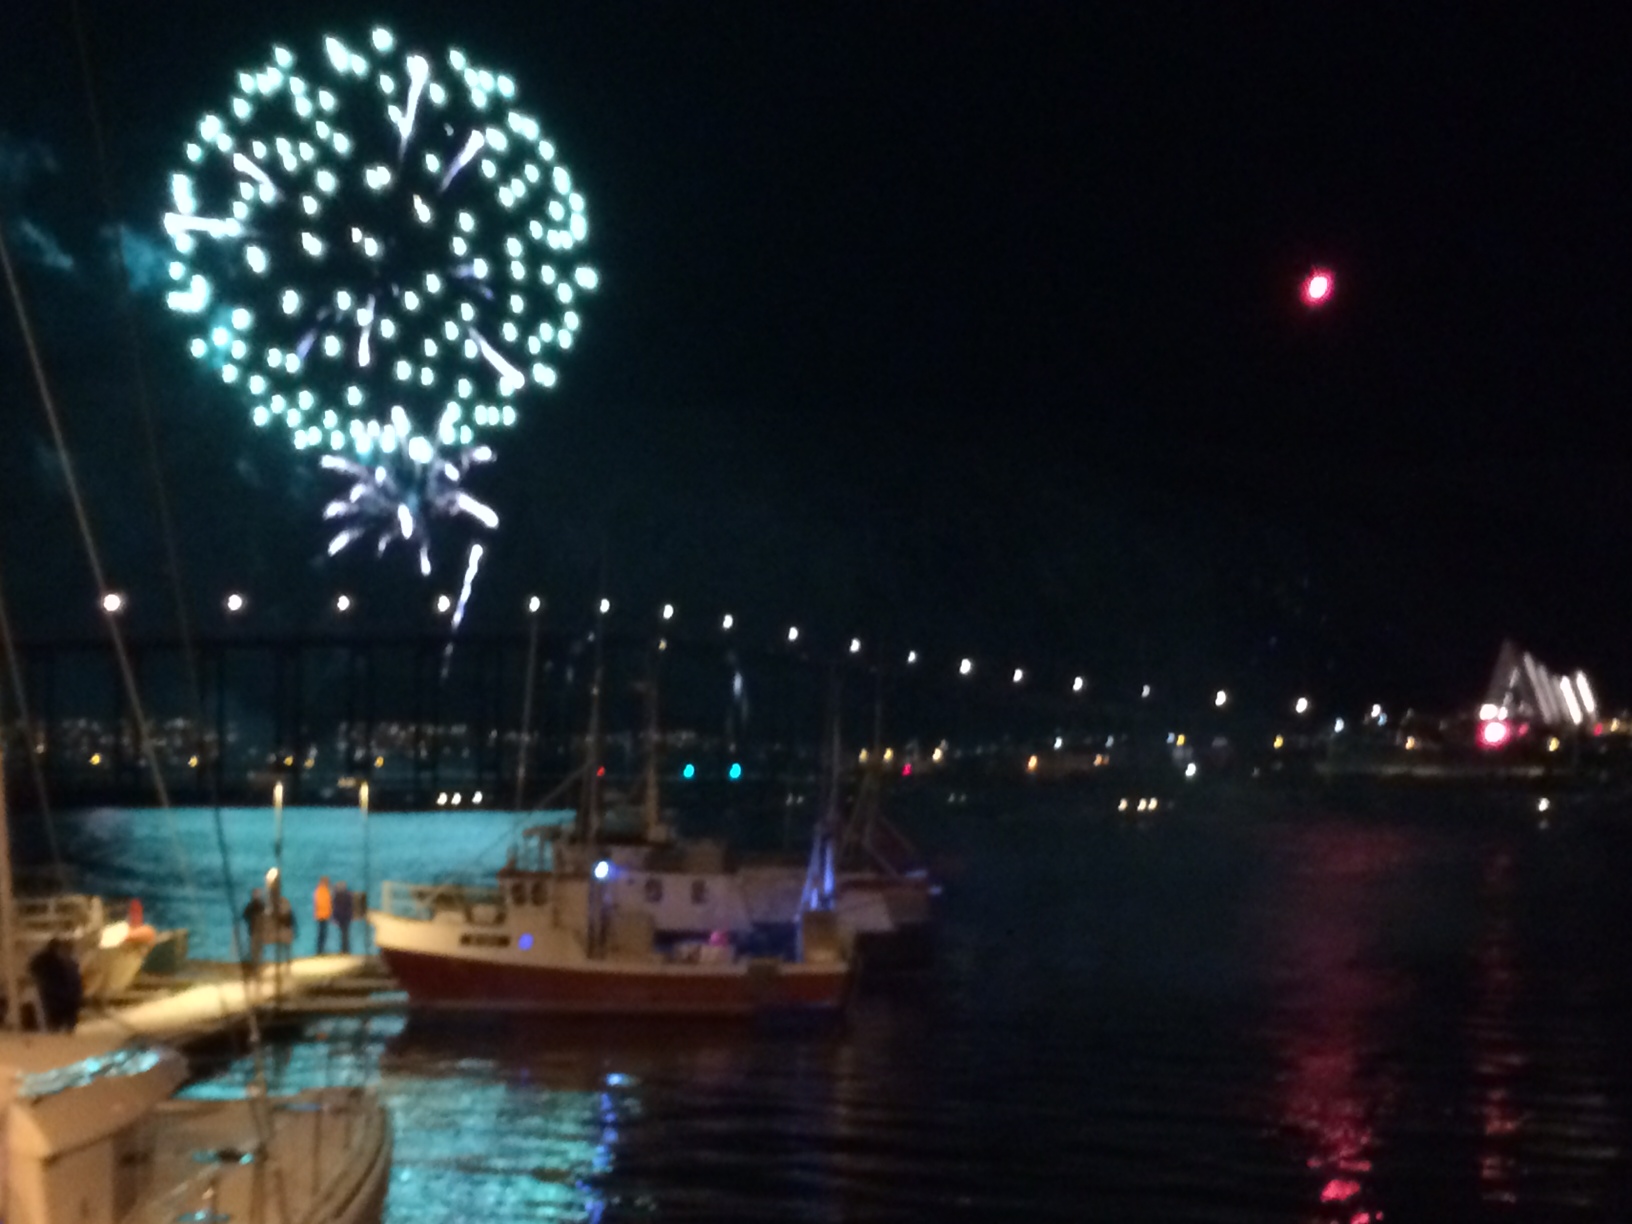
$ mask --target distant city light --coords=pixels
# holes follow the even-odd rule
[[[243,595],[237,592],[228,593],[224,603],[225,608],[228,613],[235,614],[242,612],[247,604]]]
[[[541,610],[544,603],[540,597],[535,595],[530,598],[528,602],[528,612],[534,615],[538,614]]]
[[[1193,760],[1185,766],[1184,775],[1187,778],[1193,778],[1197,775],[1198,769],[1197,765]]]
[[[917,664],[918,659],[918,653],[914,650],[908,650],[906,658],[906,662],[909,666]]]
[[[1345,729],[1345,720],[1341,717],[1334,719],[1333,730],[1333,734],[1341,734]]]
[[[1329,269],[1317,267],[1310,272],[1303,282],[1302,297],[1306,306],[1317,307],[1329,301],[1335,289],[1335,277]]]
[[[695,777],[696,769],[693,763],[688,762],[684,766],[681,772],[683,779],[690,780]]]
[[[852,654],[859,654],[862,648],[861,642],[859,638],[852,638],[850,642],[849,651]]]
[[[1294,710],[1296,714],[1301,715],[1308,713],[1311,704],[1309,698],[1305,696],[1299,696],[1294,703]]]
[[[740,780],[743,774],[743,770],[742,765],[738,762],[733,762],[728,771],[729,780],[736,781]]]
[[[732,614],[728,613],[722,617],[721,625],[722,631],[730,632],[734,625],[734,618]]]
[[[1062,749],[1064,741],[1062,736],[1057,735],[1053,741],[1053,748],[1057,751]]]
[[[599,602],[599,614],[604,615],[609,614],[611,607],[611,601],[607,598],[603,597]]]
[[[1085,677],[1079,675],[1074,678],[1072,685],[1072,693],[1082,693],[1086,686],[1086,682]]]
[[[1033,754],[1029,756],[1026,767],[1028,772],[1036,772],[1039,763],[1039,759],[1037,755]]]
[[[1498,720],[1492,720],[1482,723],[1480,730],[1480,740],[1483,746],[1490,748],[1498,748],[1507,742],[1511,734],[1510,726],[1504,721]]]
[[[117,615],[124,610],[126,602],[124,594],[116,592],[108,592],[102,597],[101,606],[104,612],[110,615]]]
[[[348,613],[352,606],[352,601],[348,594],[340,594],[336,599],[334,604],[336,611],[342,614]]]
[[[1221,689],[1216,692],[1214,701],[1216,707],[1222,708],[1228,703],[1228,695],[1226,690]]]
[[[675,610],[673,605],[669,603],[664,603],[662,610],[662,620],[667,621],[672,620],[675,614]]]
[[[1538,800],[1537,809],[1540,812],[1547,812],[1550,808],[1550,798],[1543,797]]]
[[[1025,676],[1025,672],[1023,668],[1015,668],[1013,672],[1012,679],[1013,683],[1018,685],[1024,682]]]
[[[973,670],[973,663],[971,659],[966,657],[962,659],[959,665],[959,674],[963,676],[969,676]]]
[[[450,612],[452,605],[452,598],[446,594],[438,595],[436,602],[436,611],[440,614],[444,615]]]
[[[792,643],[797,642],[799,635],[799,630],[797,626],[790,626],[787,632],[787,642]]]
[[[1141,698],[1146,699],[1150,698],[1152,690],[1149,684],[1142,685]]]

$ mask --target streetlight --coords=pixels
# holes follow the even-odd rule
[[[122,593],[110,591],[104,594],[101,601],[102,610],[110,616],[120,614],[124,611],[126,604],[126,598]]]
[[[543,605],[542,599],[538,596],[534,595],[528,600],[528,613],[535,616],[541,612]]]
[[[965,657],[960,661],[959,668],[959,674],[966,677],[972,674],[974,664],[971,658]]]
[[[225,610],[230,614],[238,614],[245,610],[246,604],[246,598],[239,592],[231,592],[226,597],[224,601]]]
[[[446,594],[440,594],[436,601],[436,610],[438,614],[445,615],[449,613],[452,607],[452,599]]]
[[[353,602],[349,595],[345,594],[339,594],[336,599],[334,605],[336,611],[341,614],[345,614],[349,612],[353,606]]]
[[[1311,705],[1309,698],[1305,696],[1299,696],[1294,703],[1294,710],[1296,714],[1301,715],[1307,714]]]
[[[1025,676],[1025,672],[1023,668],[1018,667],[1014,669],[1012,679],[1015,686],[1023,683]]]
[[[916,664],[918,660],[918,654],[916,650],[908,650],[906,660],[907,665],[911,666]]]
[[[673,603],[664,603],[661,614],[662,620],[667,621],[672,620],[675,614],[675,609]]]
[[[790,626],[787,633],[787,639],[789,643],[797,642],[799,635],[799,630],[797,626]]]
[[[1072,685],[1072,693],[1082,693],[1086,686],[1086,682],[1085,677],[1079,675],[1074,678]]]
[[[1216,707],[1221,708],[1225,706],[1229,699],[1225,689],[1220,689],[1216,692],[1214,702]]]
[[[1152,689],[1151,684],[1143,684],[1141,692],[1141,699],[1148,699],[1151,697]]]
[[[859,638],[851,638],[849,650],[851,654],[859,654],[861,650],[862,646],[861,642]]]
[[[599,613],[604,616],[610,612],[611,604],[609,598],[602,597],[598,605]]]
[[[721,627],[723,632],[730,632],[734,626],[734,618],[732,614],[727,613],[722,616]]]

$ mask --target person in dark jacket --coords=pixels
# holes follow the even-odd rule
[[[247,929],[247,957],[248,967],[252,970],[259,970],[265,938],[265,921],[266,907],[261,888],[254,888],[251,897],[242,912],[242,917]]]
[[[339,949],[342,954],[350,954],[350,927],[354,917],[354,908],[353,897],[344,880],[342,880],[337,883],[332,895],[332,918],[339,934]]]
[[[48,1031],[74,1033],[83,999],[83,986],[78,964],[64,940],[54,937],[30,959],[29,970],[34,980],[42,1011],[42,1027]]]

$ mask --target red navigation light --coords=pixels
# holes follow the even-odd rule
[[[1480,730],[1480,743],[1487,748],[1492,749],[1500,747],[1509,740],[1511,732],[1509,726],[1506,722],[1498,720],[1491,720],[1483,723]]]
[[[1311,270],[1302,285],[1302,298],[1305,305],[1311,307],[1317,307],[1325,304],[1331,297],[1335,288],[1335,278],[1330,270],[1318,267]]]
[[[902,772],[902,777],[910,777],[913,771],[911,762],[903,763]]]
[[[1596,737],[1601,737],[1604,733],[1604,724],[1601,722],[1597,722],[1594,726],[1592,734]]]
[[[597,768],[596,777],[604,777],[606,773],[606,767],[603,765]]]

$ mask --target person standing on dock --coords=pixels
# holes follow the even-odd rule
[[[254,888],[250,899],[242,912],[242,917],[247,929],[248,968],[252,971],[259,971],[266,932],[266,906],[261,888]]]
[[[350,927],[353,920],[353,897],[344,880],[337,882],[332,899],[333,920],[337,929],[339,940],[339,949],[342,954],[350,954]]]
[[[316,928],[316,955],[325,954],[328,929],[333,913],[333,900],[328,876],[321,877],[313,895],[313,911]]]

